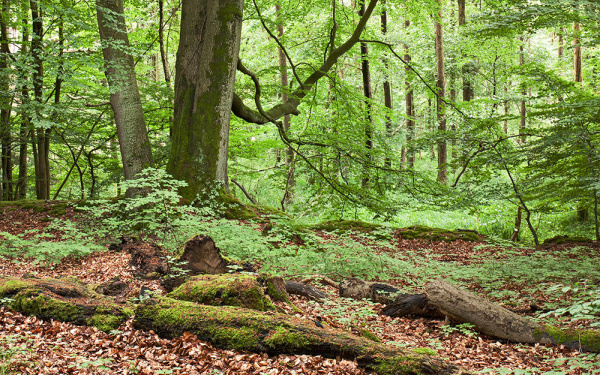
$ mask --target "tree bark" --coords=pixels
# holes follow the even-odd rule
[[[573,25],[574,37],[573,41],[574,51],[574,81],[579,83],[583,83],[582,66],[582,50],[580,41],[581,27],[579,23],[575,22]]]
[[[153,165],[151,146],[149,140],[136,77],[133,58],[129,52],[129,43],[125,20],[122,0],[96,0],[96,6],[97,16],[105,67],[105,72],[111,92],[110,101],[114,113],[120,147],[125,179],[132,180],[144,169]],[[135,194],[135,190],[131,189],[126,194],[131,197]]]
[[[522,99],[520,105],[520,121],[519,134],[523,134],[525,130],[526,126],[526,119],[527,115],[525,98],[527,94],[527,91],[525,85],[522,85],[522,93],[521,91]],[[524,57],[524,38],[520,37],[521,44],[519,48],[519,66],[523,66],[525,62]],[[523,145],[525,142],[525,137],[526,136],[522,135],[520,141]]]
[[[515,242],[519,241],[520,231],[522,220],[522,211],[521,206],[518,206],[517,211],[515,218],[515,222],[513,231],[510,238],[511,241]]]
[[[179,190],[183,197],[191,200],[195,199],[197,194],[206,194],[205,189],[228,190],[227,161],[229,138],[229,125],[236,69],[240,44],[243,6],[243,1],[207,0],[183,0],[182,5],[180,39],[176,65],[175,90],[175,111],[173,129],[173,143],[170,154],[167,170],[174,178],[186,181],[188,186]]]
[[[28,140],[31,123],[30,114],[26,109],[27,106],[30,102],[29,90],[26,84],[21,87],[22,105],[20,109],[21,120],[19,136],[19,175],[15,190],[15,200],[25,199],[27,195],[28,171],[28,165],[27,161],[28,155]],[[22,33],[22,42],[21,53],[26,56],[27,53],[27,46],[29,43],[29,30],[26,17],[24,17],[22,21],[23,22]],[[20,78],[24,80],[28,75],[26,69],[22,68],[19,71]],[[27,1],[22,1],[23,13],[27,15]]]
[[[445,75],[444,52],[443,41],[443,28],[442,23],[443,19],[442,8],[442,0],[438,0],[437,3],[439,8],[435,24],[435,38],[436,60],[436,66],[437,76],[436,80],[437,108],[437,115],[438,129],[442,134],[439,135],[440,139],[438,142],[438,172],[437,181],[445,185],[447,181],[447,144],[443,134],[446,130],[446,106],[444,101],[445,95],[445,88],[446,84]]]

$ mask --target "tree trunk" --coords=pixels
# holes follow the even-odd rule
[[[149,140],[136,77],[133,58],[129,53],[129,41],[125,22],[123,4],[122,0],[96,0],[96,6],[98,23],[103,49],[105,72],[111,92],[110,101],[114,114],[120,147],[125,179],[132,180],[144,169],[153,165],[152,153]],[[136,191],[130,189],[127,193],[131,197]]]
[[[267,353],[273,355],[288,353],[321,355],[325,357],[356,359],[359,365],[383,374],[391,374],[402,369],[404,373],[435,374],[458,374],[461,370],[443,361],[433,357],[410,354],[399,349],[377,343],[362,337],[355,336],[343,330],[317,327],[314,323],[302,319],[281,314],[267,314],[244,308],[207,306],[165,298],[153,299],[137,306],[135,313],[134,327],[142,329],[152,330],[160,336],[170,338],[181,336],[186,332],[194,333],[199,339],[207,341],[218,347]]]
[[[525,143],[524,129],[526,128],[526,104],[525,99],[527,92],[525,85],[522,85],[522,93],[521,91],[522,99],[520,105],[520,121],[519,134],[521,134],[520,142],[523,144]],[[519,66],[523,66],[525,62],[524,57],[524,38],[522,37],[520,38],[521,44],[519,50]]]
[[[409,45],[404,45],[405,52],[404,59],[407,65],[405,67],[405,85],[406,95],[405,100],[406,124],[407,132],[406,138],[407,160],[408,166],[410,169],[414,168],[415,155],[412,146],[412,142],[415,135],[415,110],[414,105],[413,90],[411,82],[411,66],[410,68],[411,57],[408,46]],[[410,20],[405,20],[405,29],[410,28]]]
[[[43,65],[43,37],[44,33],[43,26],[43,16],[36,0],[31,0],[30,5],[32,21],[32,27],[33,35],[31,45],[33,60],[33,78],[32,76],[35,102],[37,107],[35,111],[35,117],[37,121],[41,120],[40,106],[42,106],[44,101],[43,94],[43,78],[44,74]],[[34,160],[36,180],[36,193],[37,199],[50,199],[50,176],[49,153],[49,136],[52,128],[47,129],[36,127],[32,132],[32,144],[34,148]]]
[[[583,83],[582,68],[582,50],[580,41],[581,27],[579,23],[575,22],[573,25],[574,37],[573,41],[574,51],[574,81],[579,83]]]
[[[446,84],[445,77],[444,51],[443,42],[443,28],[442,23],[443,19],[442,8],[442,0],[437,1],[439,9],[436,19],[435,26],[436,71],[437,70],[436,86],[437,104],[437,115],[438,129],[440,132],[438,144],[438,172],[437,181],[445,185],[447,181],[447,145],[445,140],[446,122],[446,106],[444,101],[445,95],[445,88]]]
[[[0,128],[1,150],[1,177],[2,179],[0,191],[0,200],[13,200],[12,161],[11,152],[12,148],[11,129],[11,113],[13,98],[10,88],[9,64],[8,63],[10,53],[8,35],[7,24],[9,20],[9,4],[8,0],[2,0],[2,11],[0,15],[0,90],[3,94],[0,100]]]
[[[470,78],[472,68],[471,67],[472,63],[470,61],[462,67],[463,85],[463,91],[462,89],[463,97],[463,101],[468,102],[473,99],[474,95],[472,84]],[[458,23],[460,27],[466,24],[466,17],[465,0],[458,0]]]
[[[545,326],[521,316],[487,300],[467,291],[460,289],[441,279],[429,282],[425,286],[426,293],[432,305],[437,307],[452,320],[458,322],[467,322],[473,324],[478,332],[489,336],[521,343],[536,344],[561,344],[572,349],[596,352],[600,352],[600,333],[590,330],[583,330],[561,329],[549,326]]]
[[[185,199],[194,200],[198,194],[207,194],[209,189],[228,190],[227,163],[229,136],[229,126],[235,77],[241,35],[243,0],[183,0],[182,5],[180,40],[176,66],[175,91],[175,112],[173,128],[173,140],[167,170],[174,178],[186,181],[189,185],[179,191]]]
[[[294,152],[291,146],[287,146],[286,153],[285,164],[288,169],[288,173],[286,175],[286,187],[282,207],[291,202],[293,194],[293,189],[295,185],[294,168],[292,164],[294,159]],[[288,96],[289,84],[287,66],[287,60],[284,51],[278,46],[278,64],[280,71],[280,82],[282,87],[281,102],[285,104],[288,100]],[[276,10],[278,22],[277,29],[279,39],[285,35],[280,13],[281,11],[281,7],[278,3],[275,8]],[[291,117],[289,113],[283,116],[283,131],[287,134],[289,134]]]
[[[371,151],[373,147],[373,142],[372,138],[373,128],[372,99],[373,99],[372,90],[368,46],[366,42],[360,42],[361,63],[361,67],[365,108],[366,117],[365,126],[365,137],[366,155],[365,169],[362,181],[362,186],[363,188],[367,186],[370,180],[369,173],[369,167],[372,160]],[[365,13],[365,4],[363,1],[358,16],[363,17]]]
[[[514,228],[510,238],[511,241],[515,242],[519,241],[521,222],[522,224],[522,211],[521,206],[518,206],[516,215],[515,220]]]
[[[392,100],[392,94],[391,85],[389,79],[389,62],[386,54],[383,61],[384,63],[384,75],[385,79],[383,83],[384,97],[384,105],[389,111],[385,116],[385,121],[386,133],[389,139],[392,135],[392,121],[390,115],[393,109]],[[381,15],[381,28],[384,39],[387,34],[388,30],[387,26],[388,18],[387,10],[384,9]],[[390,157],[386,157],[385,162],[385,167],[392,167],[392,162]],[[402,152],[402,164],[404,164],[406,150],[403,147]]]
[[[19,177],[15,189],[15,200],[25,199],[27,195],[28,173],[28,165],[27,161],[28,155],[28,141],[31,123],[30,114],[25,108],[30,104],[30,99],[27,84],[23,84],[21,90],[22,100],[22,104],[20,109],[21,121],[19,137]],[[27,23],[27,18],[24,17],[22,21],[23,23],[22,42],[21,53],[27,54],[27,46],[29,43],[29,29]],[[24,80],[28,75],[26,69],[22,68],[19,71],[20,78]],[[27,1],[22,1],[23,13],[27,15]]]

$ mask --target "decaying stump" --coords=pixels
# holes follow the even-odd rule
[[[356,299],[369,299],[375,303],[389,304],[400,298],[404,298],[409,296],[393,285],[375,282],[369,282],[354,278],[349,278],[341,281],[339,285],[339,293],[341,297]]]
[[[291,316],[275,313],[267,315],[256,311],[237,307],[220,307],[206,306],[164,297],[148,300],[137,306],[135,312],[134,327],[154,331],[160,336],[168,338],[178,337],[185,332],[193,333],[200,339],[222,348],[266,352],[271,355],[282,354],[313,354],[333,358],[338,357],[356,359],[361,366],[374,370],[381,374],[394,374],[399,371],[404,374],[465,374],[461,369],[440,359],[383,345],[338,329],[320,328],[308,321]]]
[[[168,272],[168,263],[161,248],[157,245],[143,242],[133,242],[124,244],[123,249],[131,254],[131,260],[129,264],[134,267],[134,276],[146,279],[157,279],[167,274]]]
[[[228,263],[222,256],[220,249],[216,246],[211,237],[199,235],[193,237],[184,244],[179,252],[181,254],[178,260],[183,263],[182,268],[190,271],[192,275],[203,274],[220,274],[229,272]]]
[[[444,280],[438,279],[425,285],[426,292],[432,304],[437,307],[453,321],[470,323],[475,326],[475,330],[486,335],[521,343],[562,344],[570,348],[583,351],[600,352],[600,332],[589,330],[562,329],[537,323],[525,317],[520,316],[496,304],[490,302],[470,292],[456,287]]]
[[[318,302],[322,302],[323,300],[328,299],[326,295],[311,285],[298,282],[290,281],[286,280],[285,285],[287,293],[291,294],[300,295],[306,297],[310,299]]]
[[[93,288],[97,293],[108,296],[113,296],[113,297],[123,294],[128,288],[128,284],[120,280],[118,276],[113,278],[106,282],[97,285]]]
[[[26,315],[32,315],[44,319],[52,319],[82,325],[93,326],[106,332],[116,329],[132,315],[134,306],[124,303],[118,303],[113,299],[94,292],[84,285],[70,279],[30,279],[0,278],[0,298],[9,298],[13,300],[10,304],[11,308]]]
[[[380,312],[380,314],[392,317],[401,317],[411,315],[434,319],[442,319],[446,316],[428,302],[429,300],[426,294],[418,294],[414,295],[409,295],[403,298],[399,298],[383,308]]]

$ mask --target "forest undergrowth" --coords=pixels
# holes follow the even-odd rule
[[[399,228],[350,220],[329,221],[314,225],[301,225],[277,210],[244,212],[221,206],[194,208],[177,204],[177,196],[162,194],[135,201],[104,200],[99,204],[76,205],[68,202],[29,202],[3,205],[0,226],[0,276],[55,278],[73,277],[87,284],[98,284],[116,277],[131,284],[128,297],[135,298],[142,285],[164,294],[158,282],[150,280],[136,280],[128,263],[130,255],[109,249],[123,235],[158,244],[171,253],[193,234],[210,235],[226,256],[235,261],[253,263],[260,271],[299,281],[316,274],[338,280],[350,277],[383,281],[397,286],[409,293],[419,293],[426,282],[441,277],[533,319],[560,326],[593,328],[600,326],[600,269],[597,262],[600,251],[599,242],[574,242],[564,239],[535,248],[492,239],[469,231],[454,231],[415,225]],[[109,334],[90,328],[26,317],[9,309],[11,300],[3,298],[0,313],[0,374],[27,373],[222,374],[254,373],[276,374],[309,373],[354,374],[366,373],[353,362],[309,356],[269,356],[217,349],[190,336],[168,341],[148,332],[135,331],[128,323]],[[597,356],[556,347],[522,345],[486,337],[475,332],[470,325],[444,325],[443,321],[408,317],[397,319],[377,315],[382,305],[340,298],[332,287],[316,283],[330,298],[321,304],[293,296],[301,312],[295,312],[283,305],[289,312],[306,318],[309,325],[318,320],[328,325],[355,331],[366,328],[385,343],[419,350],[427,354],[436,354],[470,370],[499,374],[600,374],[600,360]],[[241,212],[244,218],[226,219],[222,215]]]

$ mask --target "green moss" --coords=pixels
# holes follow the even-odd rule
[[[168,296],[181,300],[194,302],[208,305],[225,306],[238,306],[260,311],[267,311],[275,309],[274,305],[265,297],[263,289],[254,276],[248,275],[229,275],[202,275],[193,277],[189,280],[171,292]]]
[[[537,340],[539,340],[545,337],[549,337],[555,345],[561,344],[579,349],[580,345],[583,351],[588,351],[598,353],[600,352],[600,332],[587,329],[563,329],[556,327],[546,325],[544,331],[536,331],[534,335]]]
[[[543,245],[555,245],[567,243],[572,242],[577,243],[581,243],[592,242],[592,240],[588,238],[584,237],[563,235],[557,235],[557,236],[544,240]]]
[[[267,289],[267,293],[273,300],[277,301],[288,302],[289,304],[289,299],[287,294],[285,293],[279,292],[277,289],[270,280],[266,280]]]
[[[225,209],[223,216],[228,219],[233,220],[250,220],[255,219],[258,217],[257,213],[252,205],[248,205],[241,202],[239,200],[229,193],[222,193],[219,197],[219,201],[224,205]]]
[[[414,357],[402,356],[397,356],[392,358],[377,360],[374,369],[378,375],[418,375],[422,374],[422,367],[420,364],[418,359]]]
[[[12,308],[27,315],[34,315],[43,319],[53,319],[68,322],[78,322],[83,314],[83,309],[76,305],[41,294],[38,295],[36,291],[29,290],[20,293],[14,297],[14,301],[11,305]]]
[[[315,230],[321,230],[331,232],[335,232],[344,233],[352,230],[362,232],[370,232],[383,226],[378,224],[370,223],[365,222],[356,220],[347,220],[339,219],[341,220],[327,221],[317,224],[310,227]]]
[[[17,279],[5,279],[0,282],[0,298],[5,296],[14,294],[18,291],[25,288],[30,287],[31,283],[21,280]]]
[[[269,335],[265,340],[265,342],[269,347],[278,348],[284,348],[292,351],[309,347],[318,343],[319,339],[308,334],[291,330],[287,327],[282,326],[278,326]]]
[[[256,330],[250,327],[213,327],[210,329],[214,342],[216,345],[238,350],[250,350],[254,349],[258,346],[259,340],[258,334]]]
[[[108,333],[113,330],[117,329],[127,318],[127,317],[109,314],[96,313],[91,318],[87,319],[86,324],[97,328],[102,331]]]
[[[437,352],[434,350],[430,348],[416,348],[412,350],[414,351],[413,352],[417,354],[421,354],[428,355],[432,356],[437,355]]]
[[[359,332],[360,336],[368,339],[374,342],[381,343],[382,341],[374,334],[368,330],[364,329],[359,329]]]
[[[404,239],[425,239],[435,241],[440,241],[451,242],[456,240],[475,241],[479,241],[480,237],[474,232],[457,230],[455,231],[439,228],[433,228],[425,226],[417,226],[399,229],[397,233]]]

